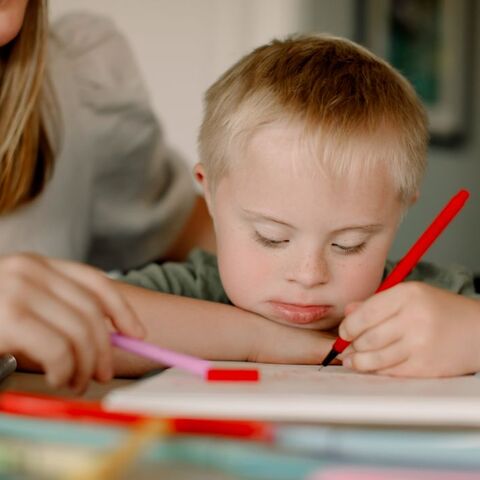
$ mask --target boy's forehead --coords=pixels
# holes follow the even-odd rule
[[[243,141],[238,144],[237,150],[232,152],[234,159],[231,165],[245,168],[251,171],[253,167],[267,167],[289,169],[293,174],[322,175],[338,181],[348,181],[352,178],[358,180],[364,177],[368,179],[374,173],[378,178],[390,173],[391,157],[400,153],[395,138],[390,135],[388,131],[380,131],[375,134],[368,135],[352,134],[348,137],[341,135],[331,135],[331,132],[325,131],[320,126],[316,129],[307,128],[301,122],[285,121],[280,121],[269,125],[264,125],[253,130],[244,136]]]
[[[348,132],[338,128],[333,129],[321,122],[308,122],[304,119],[285,116],[270,122],[256,125],[239,133],[238,137],[241,141],[236,145],[243,150],[260,149],[275,147],[287,147],[301,152],[305,150],[313,155],[317,156],[321,154],[334,153],[344,154],[348,153],[353,156],[357,154],[363,155],[366,151],[402,150],[401,137],[397,129],[387,124],[378,125],[376,129],[367,131],[360,125],[355,129],[350,129]]]
[[[358,148],[337,148],[333,146],[322,151],[318,149],[315,139],[305,133],[300,124],[278,124],[266,126],[253,132],[248,142],[245,143],[243,151],[236,152],[236,159],[231,164],[231,194],[236,190],[246,192],[247,196],[258,198],[261,203],[269,200],[280,205],[290,202],[292,198],[305,197],[304,203],[316,203],[327,189],[330,193],[328,201],[346,202],[347,198],[364,198],[373,203],[380,202],[397,203],[399,194],[386,162],[378,162],[368,165],[368,149],[358,143]]]
[[[383,225],[388,221],[393,221],[401,216],[403,208],[388,182],[366,177],[362,180],[346,177],[341,181],[322,175],[296,175],[287,170],[273,168],[264,165],[259,169],[241,169],[231,172],[219,185],[219,204],[231,204],[237,212],[249,220],[277,224],[287,224],[297,229],[313,231],[322,230],[336,231],[354,225]]]
[[[275,193],[284,192],[289,186],[306,189],[311,188],[315,190],[327,187],[337,192],[348,191],[381,191],[383,195],[397,197],[398,193],[395,188],[391,173],[387,166],[387,162],[378,162],[371,168],[363,157],[369,154],[359,150],[318,152],[315,147],[315,142],[309,141],[297,131],[278,127],[263,130],[254,135],[243,152],[239,153],[237,161],[232,162],[231,172],[236,183],[248,185],[255,185],[259,188],[272,188]]]

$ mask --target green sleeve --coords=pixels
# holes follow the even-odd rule
[[[119,280],[137,286],[165,293],[222,303],[231,304],[224,290],[220,279],[216,257],[202,250],[196,249],[190,253],[186,262],[166,262],[162,264],[152,263],[141,269],[131,271],[115,278]]]
[[[407,277],[405,281],[418,281],[462,295],[480,299],[480,295],[475,292],[474,283],[474,274],[463,266],[455,265],[451,265],[446,267],[427,262],[420,262]],[[390,272],[395,264],[389,261],[386,268],[386,275]]]

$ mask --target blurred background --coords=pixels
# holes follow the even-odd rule
[[[202,97],[205,90],[230,65],[253,48],[274,38],[298,32],[324,32],[349,38],[362,43],[391,62],[410,79],[426,104],[429,113],[432,139],[429,155],[429,167],[420,198],[405,219],[391,253],[392,260],[400,258],[451,196],[460,188],[469,188],[472,197],[464,210],[426,255],[427,259],[444,264],[461,263],[480,274],[480,53],[480,2],[474,0],[162,0],[50,0],[51,15],[53,20],[70,11],[85,10],[111,17],[129,40],[151,95],[151,99],[169,141],[192,165],[197,161],[196,138],[202,115]]]

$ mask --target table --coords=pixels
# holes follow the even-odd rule
[[[115,378],[111,382],[104,384],[92,381],[83,395],[77,396],[69,388],[55,388],[51,387],[45,382],[45,378],[43,374],[19,372],[15,372],[0,383],[0,392],[6,390],[12,390],[37,394],[44,394],[88,400],[99,400],[113,389],[133,383],[134,379],[123,379]],[[207,468],[201,469],[187,465],[160,465],[153,470],[134,475],[136,480],[156,480],[159,478],[167,478],[171,480],[238,480],[239,477],[217,472]],[[125,478],[131,478],[127,472]]]
[[[232,474],[231,471],[245,471],[249,469],[246,461],[238,463],[238,455],[235,454],[233,464],[236,468],[220,471],[216,469],[206,467],[203,462],[201,467],[194,466],[190,463],[171,463],[156,464],[154,468],[131,476],[131,470],[127,471],[124,478],[134,478],[138,480],[151,480],[159,478],[168,478],[174,480],[240,480],[246,477],[239,474]],[[307,466],[312,457],[295,455],[280,451],[274,447],[270,448],[273,455],[268,458],[268,451],[262,457],[262,448],[265,453],[265,447],[260,444],[251,444],[250,455],[255,448],[259,451],[259,464],[263,465],[260,470],[264,472],[272,469],[272,476],[249,476],[250,479],[263,478],[301,479],[305,476],[292,477],[287,475],[289,469],[285,467],[285,476],[277,476],[283,465],[287,467],[304,462]],[[69,389],[53,389],[46,384],[43,375],[37,374],[16,372],[0,383],[0,390],[11,389],[25,392],[47,394],[69,397],[75,397]],[[115,379],[107,384],[92,382],[84,394],[79,398],[93,400],[99,400],[111,390],[118,387],[127,385],[135,380],[129,379]],[[212,451],[211,442],[209,448],[203,452],[201,447],[203,443],[208,446],[209,440],[197,439],[197,454],[203,454],[212,457]],[[232,452],[228,450],[228,442],[218,443],[216,455],[228,457]],[[472,432],[476,435],[476,444],[465,445],[471,450],[476,445],[480,445],[480,435],[477,430]],[[368,439],[362,437],[362,445],[368,444]],[[407,444],[412,440],[407,434]],[[252,463],[256,461],[252,454]],[[453,445],[458,448],[454,441]],[[375,449],[375,454],[379,453]],[[475,454],[475,459],[479,456]]]
[[[114,379],[107,384],[103,384],[93,381],[91,382],[86,391],[82,396],[78,397],[68,388],[54,388],[49,386],[46,382],[43,374],[19,372],[15,372],[0,383],[0,392],[6,389],[32,393],[54,395],[72,398],[79,398],[91,400],[99,400],[111,390],[128,384],[134,381],[133,379]]]

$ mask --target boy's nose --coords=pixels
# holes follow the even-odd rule
[[[327,283],[330,277],[327,263],[325,259],[317,256],[311,256],[313,257],[304,258],[302,262],[297,263],[292,272],[290,280],[299,284],[306,288],[310,288]]]

